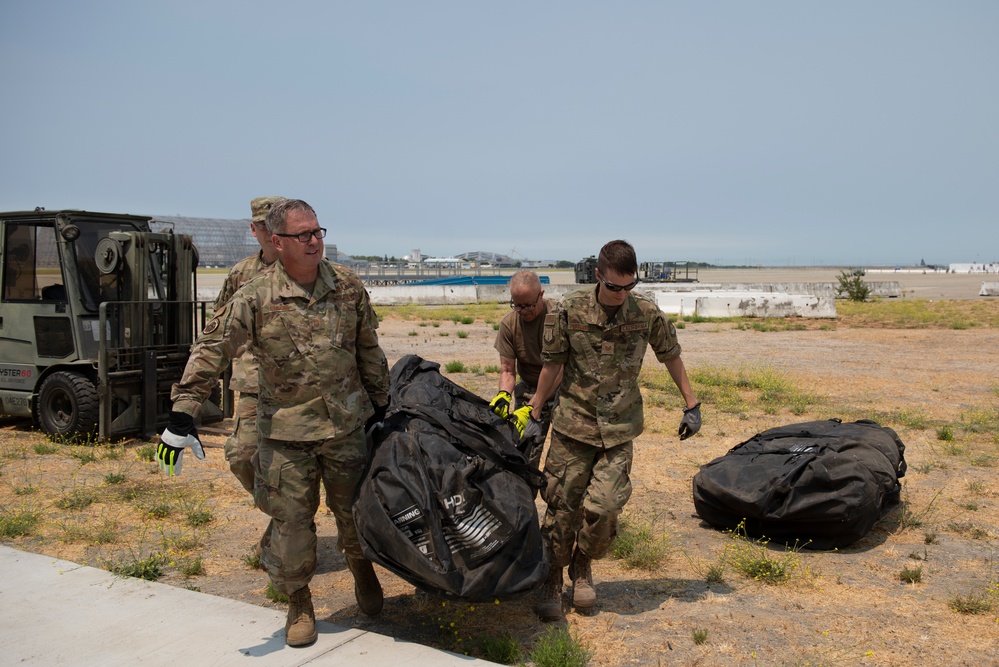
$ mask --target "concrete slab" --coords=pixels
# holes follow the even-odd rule
[[[741,290],[696,291],[655,291],[655,298],[658,306],[664,312],[685,317],[696,315],[703,317],[791,317],[836,318],[835,300],[830,297]]]
[[[320,621],[317,625],[319,638],[311,647],[289,648],[284,641],[285,612],[138,579],[122,577],[98,569],[0,546],[0,646],[0,664],[45,665],[218,665],[246,665],[248,657],[266,658],[267,667],[320,664],[373,667],[429,666],[474,667],[494,664],[369,632]]]
[[[999,282],[983,282],[979,294],[981,296],[999,296]]]

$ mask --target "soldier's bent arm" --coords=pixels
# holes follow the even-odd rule
[[[191,352],[181,380],[173,386],[171,394],[174,410],[197,417],[203,403],[217,384],[218,378],[241,347],[248,341],[253,324],[251,311],[244,298],[234,297],[218,311],[208,323]]]
[[[543,366],[539,378],[537,390],[531,400],[530,404],[536,414],[540,415],[543,406],[550,397],[562,378],[564,365],[545,362]]]
[[[362,286],[361,295],[357,303],[357,327],[356,338],[357,344],[356,355],[358,370],[363,385],[373,406],[385,406],[388,402],[389,376],[387,359],[379,343],[377,333],[378,321],[367,293]]]
[[[512,395],[516,384],[516,359],[511,357],[500,356],[500,372],[499,391],[505,391]]]

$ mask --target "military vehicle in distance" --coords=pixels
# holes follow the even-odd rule
[[[192,346],[204,323],[209,302],[195,302],[198,255],[189,235],[150,231],[150,217],[69,210],[41,210],[0,213],[0,415],[30,417],[51,436],[97,435],[101,440],[136,432],[152,437],[167,422],[171,385],[181,377]],[[203,406],[201,419],[204,424],[222,419],[218,393]]]
[[[592,284],[596,283],[595,271],[597,264],[597,260],[595,256],[591,256],[576,263],[574,269],[576,284]]]
[[[698,282],[697,273],[697,266],[691,262],[681,261],[666,262],[657,261],[655,262],[642,262],[639,266],[639,278],[645,282]]]
[[[698,282],[696,265],[691,262],[680,261],[682,262],[642,262],[639,266],[638,278],[644,282]],[[575,283],[580,284],[596,284],[595,269],[598,261],[594,255],[575,263]]]

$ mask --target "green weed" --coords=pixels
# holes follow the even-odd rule
[[[109,485],[115,485],[123,483],[127,477],[121,473],[108,473],[104,478],[105,483]]]
[[[668,536],[664,534],[657,534],[654,521],[646,523],[639,523],[623,516],[619,522],[618,533],[611,547],[611,556],[622,561],[630,568],[649,570],[653,570],[668,559],[670,551]]]
[[[33,446],[33,450],[36,454],[41,455],[46,455],[55,453],[59,451],[59,447],[57,445],[50,443],[38,443]]]
[[[467,331],[463,330],[459,330],[456,334],[458,338],[462,339],[466,339],[467,338],[469,334]]]
[[[268,600],[278,603],[289,603],[289,598],[287,595],[276,590],[271,582],[268,582],[265,594]]]
[[[537,667],[584,667],[592,658],[594,654],[590,649],[581,643],[576,635],[563,626],[550,625],[539,638],[528,656],[530,661]]]
[[[95,491],[85,487],[81,487],[73,490],[61,498],[56,500],[54,504],[57,508],[65,510],[82,510],[94,503],[97,498]]]
[[[922,567],[920,566],[912,567],[906,566],[898,573],[899,580],[904,583],[919,583],[922,579]]]
[[[708,629],[693,629],[692,632],[692,639],[696,645],[702,645],[707,641],[708,637]]]
[[[38,512],[21,509],[16,509],[0,508],[0,537],[11,538],[31,535],[40,522],[41,514]]]
[[[462,373],[466,371],[466,368],[464,363],[460,361],[451,361],[446,364],[445,367],[446,372],[451,373]]]
[[[940,427],[936,430],[937,439],[943,441],[952,441],[954,438],[953,429],[948,425]]]
[[[770,540],[764,537],[757,539],[750,538],[746,532],[744,520],[730,534],[733,542],[726,546],[723,555],[723,561],[748,578],[770,584],[780,584],[789,581],[799,567],[798,554],[799,546],[785,547],[784,551],[774,554],[768,547]]]
[[[985,614],[991,612],[995,606],[995,602],[986,594],[982,594],[973,592],[966,594],[956,594],[948,600],[948,606],[955,611],[962,614],[971,615]]]
[[[490,662],[501,664],[511,664],[518,663],[522,657],[522,648],[518,640],[509,634],[503,634],[498,636],[487,635],[479,638],[475,643],[476,655]]]
[[[200,576],[205,574],[205,570],[202,559],[199,557],[184,560],[179,567],[180,571],[185,577]]]
[[[136,454],[139,459],[144,461],[151,462],[155,461],[156,447],[150,444],[141,446],[136,450]]]
[[[132,577],[150,581],[157,581],[163,574],[162,567],[165,559],[160,554],[154,554],[143,558],[134,558],[131,560],[115,563],[108,563],[107,569],[111,572],[118,575]]]

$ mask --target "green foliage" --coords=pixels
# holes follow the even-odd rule
[[[11,538],[31,535],[40,521],[40,512],[18,509],[0,508],[0,537]]]
[[[200,507],[189,510],[186,517],[188,524],[193,527],[199,527],[207,524],[214,520],[212,513],[209,509]]]
[[[770,584],[781,584],[789,581],[799,567],[798,556],[799,546],[785,547],[785,551],[773,553],[768,547],[771,540],[764,537],[757,540],[749,537],[746,532],[744,520],[730,534],[733,541],[724,548],[723,561],[748,578]]]
[[[457,337],[461,339],[465,339],[467,338],[469,334],[466,330],[461,330],[456,333]]]
[[[522,648],[518,640],[509,634],[504,634],[497,636],[486,635],[477,639],[475,643],[475,652],[478,657],[491,662],[501,664],[511,664],[518,663],[522,657]]]
[[[80,487],[71,491],[61,498],[56,500],[54,504],[57,508],[67,510],[81,510],[87,508],[96,501],[96,495],[94,491],[85,487]]]
[[[864,281],[862,273],[857,271],[853,271],[843,270],[837,277],[838,285],[836,289],[838,298],[847,298],[852,301],[862,302],[866,301],[870,298],[872,291],[871,287]]]
[[[464,316],[459,319],[460,323],[465,325],[469,325],[474,323],[475,319],[474,317],[470,316]]]
[[[250,568],[259,570],[263,569],[260,555],[254,550],[252,550],[244,556],[243,561]]]
[[[33,450],[36,454],[41,455],[46,455],[55,453],[60,449],[57,445],[50,443],[38,443],[33,446]]]
[[[630,568],[641,569],[652,571],[668,559],[670,551],[668,536],[664,534],[658,534],[654,527],[655,521],[644,523],[638,523],[627,517],[622,517],[619,522],[618,533],[611,547],[611,556],[622,561]]]
[[[121,473],[108,473],[104,478],[105,483],[109,485],[115,485],[123,483],[127,477]]]
[[[79,461],[81,465],[84,465],[95,462],[98,460],[97,456],[94,450],[90,448],[74,448],[71,452],[71,456]]]
[[[922,579],[922,566],[918,566],[910,568],[909,566],[905,566],[899,573],[899,580],[904,583],[919,583]]]
[[[460,361],[451,361],[446,364],[445,367],[446,372],[451,373],[461,373],[467,371],[464,363]]]
[[[185,577],[200,576],[205,574],[205,571],[202,559],[199,557],[195,557],[182,562],[179,568],[181,572]]]
[[[995,607],[995,600],[991,598],[988,594],[973,592],[966,594],[958,594],[953,596],[948,602],[948,606],[955,611],[962,614],[971,615],[985,614],[991,612]]]
[[[151,445],[144,445],[136,449],[136,456],[141,460],[149,462],[153,462],[155,460],[156,446],[149,444]]]
[[[501,368],[497,365],[486,365],[483,371],[487,374],[496,374],[500,373]]]
[[[705,582],[710,585],[713,584],[720,584],[724,582],[724,567],[721,565],[713,565],[708,568],[707,574],[705,576]]]
[[[593,651],[581,643],[575,633],[570,634],[569,629],[563,626],[550,625],[539,638],[529,656],[529,660],[537,667],[584,667],[593,657]]]
[[[265,594],[268,599],[277,603],[289,603],[289,598],[287,595],[276,590],[271,582],[268,582]]]
[[[150,581],[156,581],[163,575],[162,566],[165,559],[159,554],[154,554],[143,558],[136,558],[126,561],[108,564],[108,570],[117,575],[137,578]]]
[[[418,335],[419,335],[417,331],[413,330],[412,330],[408,332],[408,336],[414,337]]]
[[[708,629],[692,629],[692,639],[696,645],[702,645],[707,641],[708,637]]]
[[[949,425],[945,425],[938,428],[936,432],[937,439],[943,441],[953,441],[954,437],[953,430]]]

